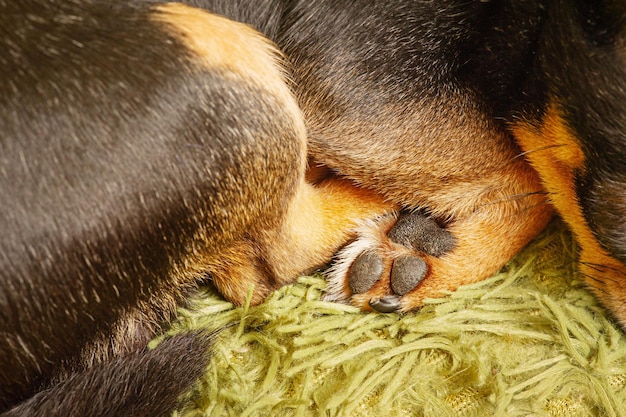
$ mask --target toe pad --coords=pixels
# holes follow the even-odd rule
[[[394,260],[391,275],[391,286],[394,293],[401,296],[406,294],[418,286],[425,276],[428,270],[428,266],[424,260],[418,257],[410,256],[403,256]]]
[[[380,278],[383,272],[383,260],[377,253],[371,250],[366,250],[357,256],[349,271],[348,282],[349,287],[352,294],[361,294],[369,291]]]
[[[420,212],[412,212],[401,215],[398,221],[386,235],[394,242],[427,254],[432,256],[439,257],[452,250],[455,244],[453,235],[445,229],[441,227],[431,218]]]

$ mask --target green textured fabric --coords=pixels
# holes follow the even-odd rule
[[[460,289],[443,299],[429,300],[420,312],[404,315],[363,313],[352,307],[320,301],[324,291],[324,282],[321,276],[303,277],[295,284],[277,291],[258,307],[234,308],[209,289],[202,291],[180,315],[169,334],[197,329],[220,330],[214,349],[214,357],[203,378],[186,397],[186,407],[174,415],[187,417],[208,416],[451,416],[626,416],[626,338],[584,287],[575,271],[575,247],[564,227],[555,221],[547,231],[492,278]]]

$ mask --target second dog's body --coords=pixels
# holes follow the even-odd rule
[[[0,409],[14,415],[140,415],[160,415],[172,408],[180,391],[202,370],[206,338],[196,335],[170,341],[148,355],[140,350],[197,281],[210,277],[223,296],[241,305],[253,286],[253,303],[300,274],[326,264],[343,245],[331,274],[331,298],[382,311],[412,310],[428,298],[491,275],[539,232],[552,217],[552,201],[578,237],[587,282],[623,324],[626,294],[622,289],[624,266],[625,153],[624,10],[619,4],[570,4],[566,2],[393,2],[382,5],[366,1],[193,2],[211,13],[179,4],[80,2],[53,3],[0,1],[3,56],[0,60],[1,83],[0,224]],[[165,383],[161,373],[185,363],[176,377]],[[249,23],[278,45],[285,57],[259,33],[233,20]],[[311,169],[305,181],[307,155]]]

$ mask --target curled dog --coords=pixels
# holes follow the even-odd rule
[[[148,352],[143,347],[199,282],[210,279],[226,298],[240,305],[251,286],[256,304],[274,289],[336,258],[330,273],[330,298],[379,311],[407,311],[419,308],[424,297],[433,297],[493,274],[546,226],[555,208],[572,229],[580,246],[580,267],[590,287],[621,324],[626,325],[624,278],[626,258],[626,108],[626,8],[618,1],[459,2],[281,1],[193,1],[187,5],[150,2],[0,0],[0,192],[0,409],[7,415],[165,415],[205,365],[210,336],[194,334],[175,338]]]

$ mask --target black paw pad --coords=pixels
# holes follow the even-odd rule
[[[403,213],[397,222],[387,235],[391,240],[397,243],[414,249],[421,252],[437,257],[441,256],[453,249],[455,244],[452,234],[440,226],[431,218],[419,212]]]
[[[350,268],[348,279],[348,284],[352,294],[361,294],[369,291],[380,278],[383,272],[383,260],[378,254],[373,251],[368,250],[361,253],[354,261]]]
[[[428,267],[425,261],[419,257],[407,256],[403,256],[394,260],[391,272],[391,286],[395,294],[402,296],[409,292],[418,286],[426,275]]]
[[[375,310],[382,313],[390,313],[394,312],[398,310],[400,306],[400,298],[397,296],[391,295],[380,298],[370,300],[369,305]]]

